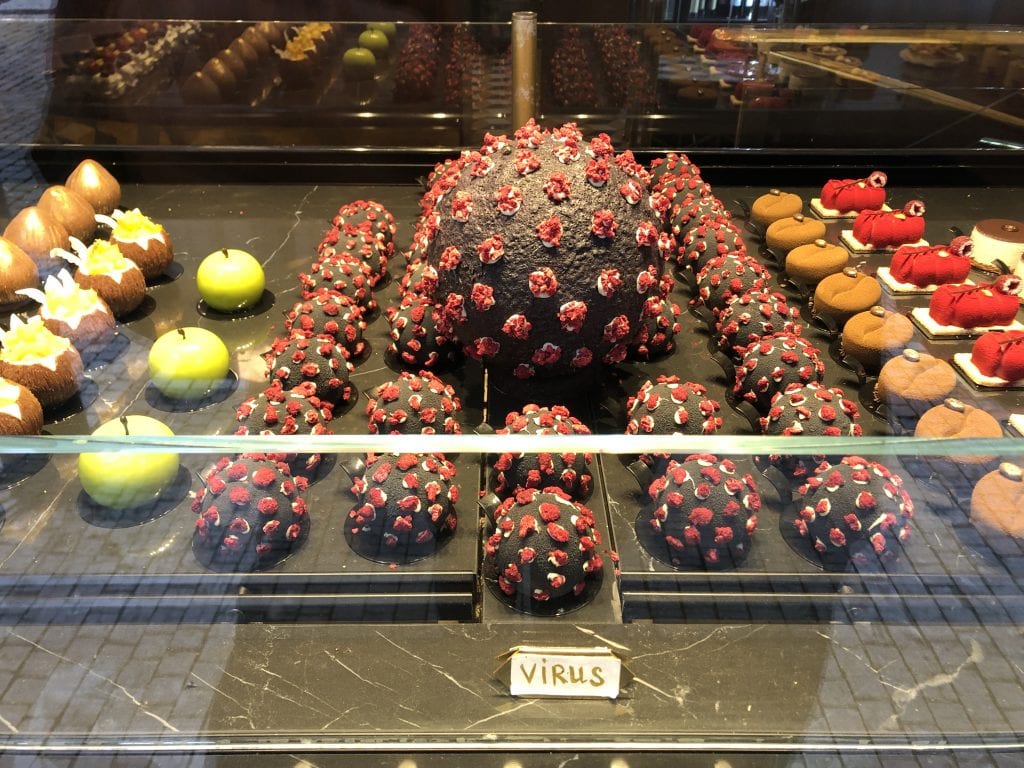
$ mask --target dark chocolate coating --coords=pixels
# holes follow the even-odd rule
[[[676,348],[675,337],[681,330],[679,319],[681,312],[678,304],[655,296],[649,296],[646,302],[639,332],[629,350],[630,358],[645,361],[670,353]]]
[[[781,333],[763,337],[746,348],[736,369],[736,376],[732,392],[736,396],[748,401],[761,413],[767,413],[771,406],[772,398],[793,382],[803,385],[821,381],[824,375],[825,367],[818,354],[818,350],[802,337],[790,334]]]
[[[270,351],[264,357],[268,366],[268,377],[280,383],[283,389],[287,390],[304,385],[306,389],[324,401],[335,405],[348,402],[356,392],[348,380],[353,366],[348,362],[346,351],[329,336],[316,337],[294,336],[296,337],[276,339]]]
[[[698,304],[702,304],[716,316],[731,300],[751,291],[759,291],[766,288],[770,279],[770,273],[761,263],[750,257],[733,254],[717,256],[707,262],[696,276],[697,296],[693,301]]]
[[[365,350],[363,335],[365,327],[362,310],[349,298],[337,292],[322,289],[296,303],[285,314],[285,328],[289,333],[310,336],[329,335],[347,351],[353,359],[361,356]]]
[[[427,370],[421,370],[418,375],[407,371],[401,373],[396,380],[384,383],[374,390],[367,403],[368,431],[372,434],[408,434],[461,433],[461,427],[456,417],[461,410],[461,404],[452,387]]]
[[[411,293],[403,295],[400,306],[388,308],[387,315],[392,343],[387,349],[399,358],[402,365],[416,370],[438,368],[459,358],[460,350],[456,343],[438,332],[434,319],[434,306],[428,298]]]
[[[732,299],[717,316],[715,326],[717,347],[723,352],[738,361],[743,350],[763,336],[778,333],[800,334],[802,328],[799,323],[800,315],[798,307],[788,305],[785,294],[764,289],[745,293]]]

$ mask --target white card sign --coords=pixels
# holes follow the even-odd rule
[[[508,678],[510,695],[529,697],[618,698],[621,683],[631,676],[623,674],[624,668],[622,659],[606,647],[560,647],[516,646],[505,655]]]

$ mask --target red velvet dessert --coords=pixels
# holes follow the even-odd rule
[[[991,331],[982,335],[975,341],[971,354],[971,360],[982,375],[1000,378],[1012,382],[1024,380],[1024,331]]]
[[[974,285],[941,285],[931,297],[928,313],[939,324],[964,328],[978,328],[1008,325],[1015,319],[1019,306],[1019,295],[1022,287],[1021,278],[1014,275],[1003,275],[991,283]]]
[[[885,202],[887,177],[884,172],[874,171],[867,177],[860,179],[832,179],[825,183],[820,195],[821,204],[826,208],[836,210],[841,213],[858,212],[869,210],[880,210]]]
[[[852,229],[853,235],[860,243],[880,248],[893,247],[916,242],[922,239],[925,227],[925,206],[920,200],[911,200],[900,211],[862,211],[854,221]]]
[[[960,236],[947,245],[917,247],[908,245],[901,246],[893,255],[890,265],[890,273],[894,279],[921,287],[951,283],[962,283],[968,276],[971,265],[970,259],[973,248],[972,242],[968,237]]]

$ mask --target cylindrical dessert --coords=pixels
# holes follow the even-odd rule
[[[783,253],[787,253],[797,247],[825,237],[826,231],[825,225],[822,221],[806,218],[801,213],[774,221],[768,227],[765,234],[765,242],[768,247]]]
[[[881,286],[876,279],[861,272],[856,267],[848,267],[841,272],[828,276],[819,283],[815,289],[812,308],[816,315],[832,317],[839,327],[855,314],[869,309],[877,304],[881,297]]]
[[[979,221],[974,226],[970,236],[974,246],[971,256],[971,264],[978,268],[988,272],[1017,271],[1024,254],[1024,223],[1016,220],[992,218]]]
[[[755,200],[750,209],[750,221],[765,227],[780,219],[793,216],[803,212],[803,199],[798,195],[772,188],[767,194],[762,195]]]
[[[882,367],[874,389],[875,399],[890,406],[904,407],[917,414],[921,414],[929,408],[941,402],[952,393],[956,386],[956,372],[947,362],[927,354],[908,348],[900,355],[892,358]]]
[[[820,238],[811,243],[801,245],[789,251],[785,260],[785,272],[791,278],[802,282],[810,286],[817,284],[827,277],[842,271],[849,261],[849,255],[846,249],[839,245],[830,244]]]
[[[841,349],[843,354],[859,362],[868,374],[876,374],[887,360],[905,348],[914,335],[913,324],[905,315],[887,310],[877,304],[868,310],[856,314],[847,321],[843,327],[841,339]]]

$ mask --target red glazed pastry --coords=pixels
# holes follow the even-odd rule
[[[820,195],[821,204],[826,208],[837,210],[842,213],[881,209],[886,199],[885,185],[887,181],[887,175],[880,171],[874,171],[868,177],[861,179],[832,179],[825,183]]]
[[[854,221],[852,230],[855,238],[862,244],[883,247],[898,246],[919,241],[924,234],[925,222],[923,217],[925,212],[924,203],[918,200],[911,200],[900,211],[862,211]]]
[[[984,334],[976,340],[971,353],[971,360],[983,375],[1001,378],[1011,382],[1024,379],[1024,331],[992,331]]]
[[[914,247],[905,245],[900,247],[893,255],[890,265],[890,273],[894,279],[921,287],[951,283],[962,283],[968,276],[971,264],[970,257],[973,250],[973,243],[967,236],[959,236],[948,245]]]
[[[1014,320],[1019,306],[1018,296],[1021,290],[1021,278],[1014,275],[1003,275],[992,283],[975,285],[957,285],[949,284],[940,286],[932,296],[929,307],[929,314],[936,322],[944,325],[971,328],[1007,325]]]

